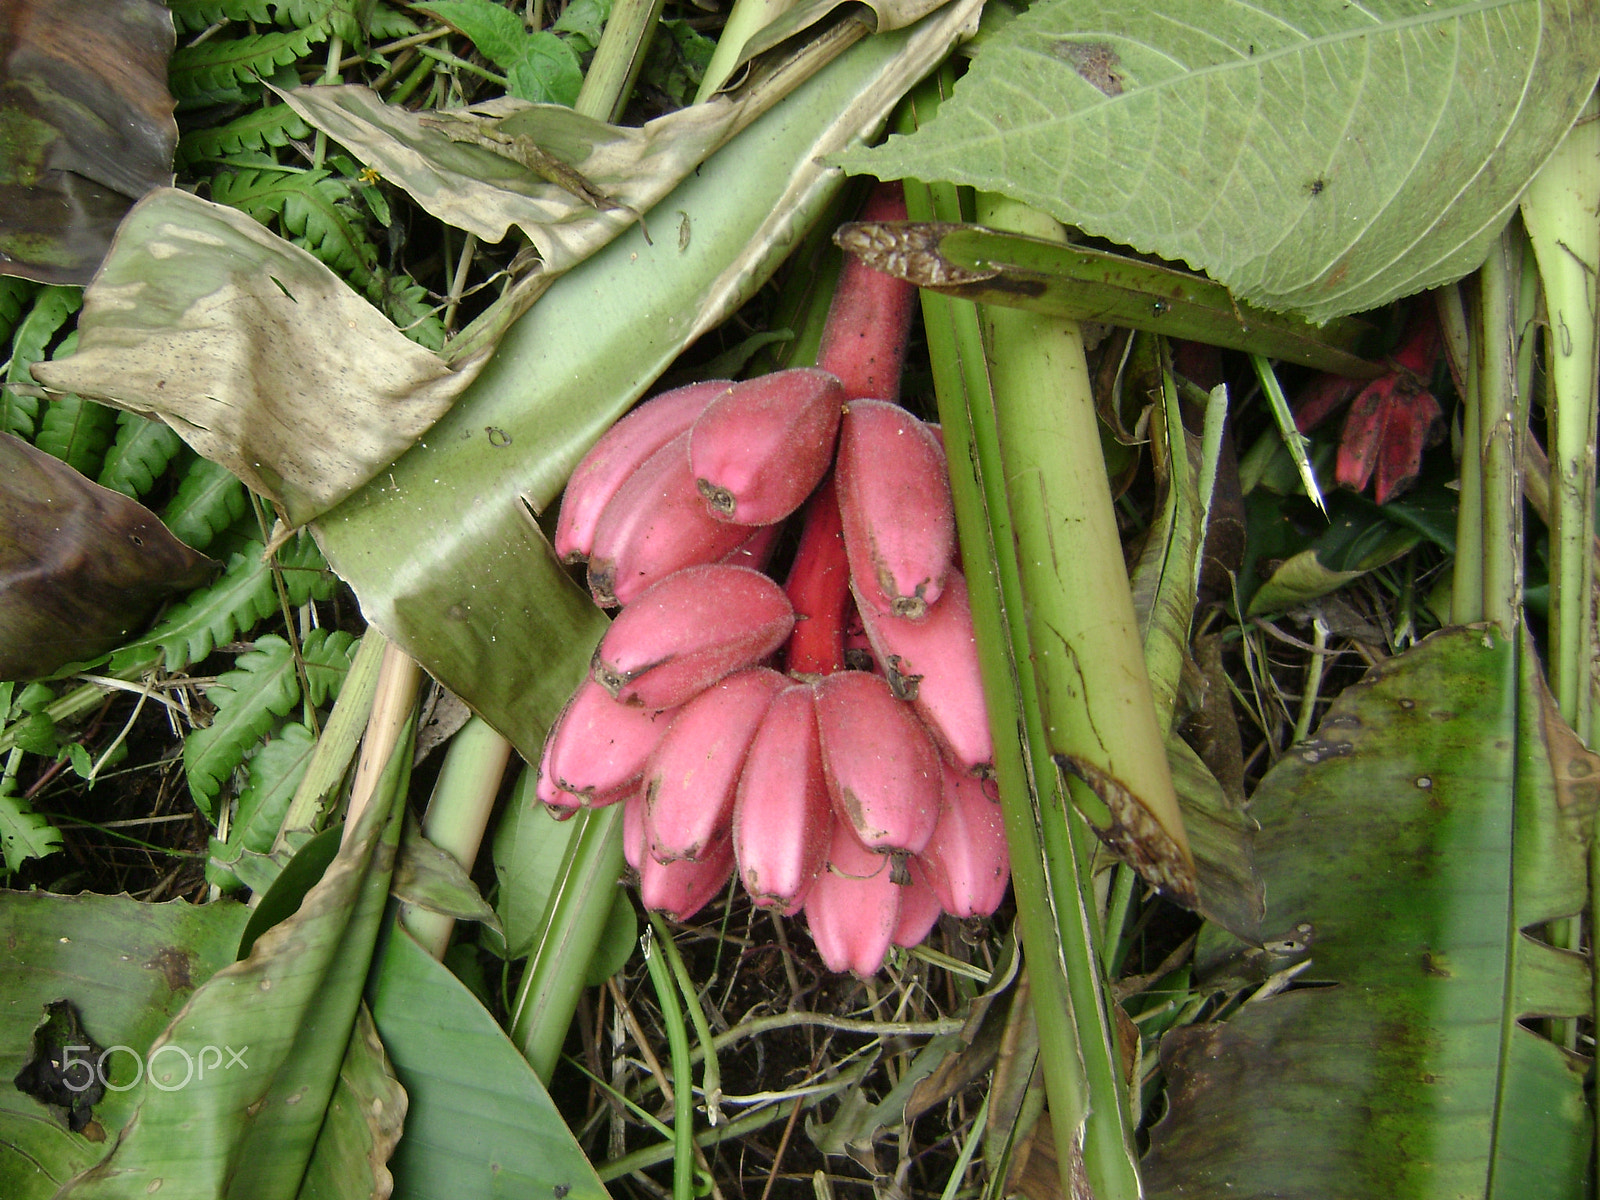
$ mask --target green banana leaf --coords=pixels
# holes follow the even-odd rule
[[[107,1131],[120,1130],[134,1111],[135,1093],[130,1088],[136,1054],[141,1065],[147,1050],[204,981],[232,962],[250,909],[229,900],[200,907],[181,902],[143,904],[125,896],[64,896],[38,892],[0,892],[0,945],[6,946],[6,966],[0,974],[0,1195],[15,1200],[52,1196],[67,1180],[105,1156]],[[110,1083],[81,1132],[70,1131],[63,1108],[49,1106],[11,1084],[32,1054],[35,1030],[50,1003],[69,1000],[78,1013],[82,1031],[102,1049],[119,1048],[106,1056],[105,1073]],[[77,1087],[88,1081],[69,1074],[66,1081]]]
[[[1261,824],[1255,851],[1269,903],[1264,946],[1245,949],[1237,965],[1261,977],[1301,968],[1291,989],[1246,1003],[1229,1021],[1170,1033],[1161,1047],[1171,1103],[1142,1167],[1151,1197],[1313,1197],[1578,1197],[1585,1195],[1592,1131],[1583,1090],[1588,1061],[1548,1039],[1540,1019],[1584,1017],[1593,1010],[1586,959],[1537,939],[1539,926],[1583,910],[1600,764],[1560,719],[1526,635],[1518,642],[1486,627],[1446,629],[1376,669],[1332,706],[1315,739],[1296,745],[1263,780],[1249,811]]]

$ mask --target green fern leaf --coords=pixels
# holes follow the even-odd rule
[[[46,405],[35,442],[38,448],[62,460],[86,477],[93,478],[102,471],[107,451],[115,435],[117,409],[69,393],[51,400]],[[76,347],[77,333],[75,329],[58,346],[52,357],[69,356]]]
[[[216,819],[215,801],[227,776],[244,761],[246,753],[300,700],[300,686],[290,643],[273,634],[256,639],[253,650],[238,657],[235,669],[222,675],[205,693],[217,709],[210,726],[193,731],[185,741],[184,764],[191,795],[207,819]]]
[[[114,673],[149,668],[159,659],[168,671],[178,671],[208,656],[216,645],[232,640],[278,609],[278,600],[269,568],[261,560],[261,544],[249,542],[243,552],[232,555],[222,578],[171,608],[152,632],[113,653],[109,669]]]
[[[94,478],[101,472],[116,431],[117,409],[69,394],[52,400],[46,406],[35,443],[38,448],[62,460],[87,477]]]
[[[39,287],[35,282],[11,276],[0,276],[0,339],[9,339],[23,316],[31,307]]]
[[[138,500],[151,489],[156,478],[164,472],[183,445],[177,434],[166,424],[128,411],[116,413],[117,434],[97,480],[100,485]]]
[[[163,521],[172,533],[191,548],[204,551],[218,535],[238,521],[249,510],[248,495],[243,483],[225,468],[204,458],[197,458],[188,468],[176,494],[162,514]]]
[[[374,273],[366,290],[368,296],[408,338],[434,351],[442,350],[446,336],[443,322],[426,289],[405,273],[391,273],[380,266]]]
[[[242,886],[233,866],[246,854],[264,854],[270,850],[290,804],[316,750],[317,739],[305,725],[291,722],[278,731],[247,761],[247,782],[241,789],[226,841],[212,838],[207,869],[207,880],[230,891]]]
[[[411,36],[421,31],[421,26],[415,21],[404,13],[380,3],[375,7],[368,20],[367,27],[367,36],[374,41],[394,40]]]
[[[27,859],[43,857],[59,849],[62,842],[61,834],[44,815],[35,812],[24,798],[14,793],[14,779],[6,779],[0,786],[0,848],[7,872],[15,872]]]
[[[317,179],[309,186],[292,190],[285,198],[281,216],[285,234],[334,270],[350,278],[352,283],[363,288],[378,257],[376,247],[362,236],[341,209],[340,202],[348,200],[350,195],[347,185],[335,179]]]
[[[288,104],[276,103],[253,109],[225,125],[186,132],[178,145],[178,160],[185,165],[287,145],[291,139],[309,137],[312,129]]]
[[[328,631],[319,629],[313,631],[305,638],[302,651],[310,702],[315,706],[320,707],[336,698],[348,673],[359,639],[344,631]]]
[[[276,563],[282,575],[289,605],[299,607],[313,600],[321,601],[330,600],[338,586],[338,581],[309,532],[301,530],[277,552]]]
[[[6,386],[0,404],[0,428],[31,440],[34,435],[40,400],[32,391],[36,386],[29,371],[32,364],[46,357],[49,346],[66,322],[81,305],[82,289],[76,287],[50,286],[39,289],[31,309],[17,327],[12,339],[12,353],[6,376]]]
[[[327,40],[332,31],[331,23],[323,22],[311,27],[271,31],[224,39],[218,38],[178,49],[172,56],[169,68],[169,87],[174,98],[180,102],[209,99],[218,95],[236,94],[240,88],[274,75],[279,68],[289,66],[308,56],[314,47]]]
[[[168,6],[177,29],[180,33],[201,31],[217,23],[229,20],[259,24],[275,24],[276,20],[272,0],[169,0]]]

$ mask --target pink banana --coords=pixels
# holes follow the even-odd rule
[[[596,603],[604,607],[630,604],[645,588],[685,566],[715,562],[736,549],[749,535],[748,529],[716,520],[707,510],[695,486],[688,459],[689,432],[685,431],[658,449],[623,482],[601,513],[595,530],[588,570],[588,584]]]
[[[791,515],[814,489],[831,464],[844,394],[836,377],[817,368],[792,368],[738,383],[714,399],[696,420],[690,432],[689,455],[696,486],[716,518],[742,525],[770,524]]]
[[[593,678],[617,701],[650,709],[676,707],[727,674],[758,663],[780,647],[794,626],[793,610],[779,586],[750,568],[714,564],[684,568],[651,587],[617,616],[597,647],[592,660]]]
[[[909,705],[895,699],[884,678],[849,669],[826,677],[814,685],[822,761],[834,810],[866,848],[882,853],[915,854],[922,851],[936,827],[941,803],[942,773],[938,752],[930,736]]]
[[[836,819],[829,846],[827,866],[818,876],[806,898],[804,908],[814,943],[827,969],[838,972],[851,971],[864,978],[879,970],[890,946],[898,924],[902,888],[892,880],[892,867],[888,857],[866,849],[854,838],[845,822]]]
[[[647,855],[644,815],[645,803],[642,790],[636,790],[623,801],[623,845],[625,861],[635,872],[639,872]]]
[[[556,553],[566,562],[582,561],[590,555],[601,511],[631,473],[666,442],[687,431],[709,402],[732,385],[730,380],[711,380],[674,389],[646,401],[616,422],[591,448],[568,478],[552,541]]]
[[[800,539],[784,588],[796,611],[797,626],[786,647],[787,670],[797,677],[823,676],[845,668],[845,622],[851,606],[848,584],[849,569],[844,549],[835,485],[832,475],[827,476],[807,504]]]
[[[700,858],[708,845],[726,839],[742,767],[751,744],[774,696],[789,683],[785,676],[772,669],[757,667],[734,673],[712,685],[683,705],[651,755],[643,775],[649,853],[660,862]]]
[[[994,785],[945,766],[944,777],[944,808],[934,834],[911,870],[914,878],[920,870],[937,895],[944,910],[960,918],[992,915],[1004,898],[1009,878],[1009,863],[1000,803],[990,795]]]
[[[929,428],[899,406],[880,401],[860,400],[848,404],[842,421],[836,471],[843,535],[853,581],[865,603],[895,615],[919,620],[939,597],[951,565],[955,544],[953,505],[943,449]]]
[[[742,882],[756,906],[780,909],[788,915],[798,910],[824,863],[834,820],[823,773],[812,689],[807,685],[794,685],[774,696],[753,739],[739,780],[732,818],[732,840]]]
[[[663,864],[645,852],[639,869],[641,900],[648,909],[662,911],[676,921],[687,921],[725,886],[732,874],[733,854],[730,839],[724,838],[705,849],[699,861],[681,860]]]
[[[574,795],[584,806],[599,807],[621,800],[641,782],[648,756],[670,724],[672,712],[618,703],[598,683],[586,679],[578,688],[547,735],[542,779],[537,794],[549,803],[570,808],[570,804],[558,796],[547,795],[546,779],[552,788]]]
[[[901,887],[899,916],[893,938],[894,944],[908,949],[921,944],[932,930],[943,910],[938,894],[934,891],[921,867],[921,858],[913,857],[907,863],[910,879],[908,884]]]
[[[992,770],[994,747],[988,720],[967,588],[962,574],[952,568],[938,601],[930,606],[922,621],[878,612],[871,603],[858,602],[858,609],[877,659],[897,697],[911,701],[948,760],[975,774],[986,774]]]
[[[782,523],[752,527],[746,538],[733,550],[719,560],[723,564],[745,566],[759,571],[764,570],[770,561],[784,528]]]

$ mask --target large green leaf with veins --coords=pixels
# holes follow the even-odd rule
[[[1260,828],[1254,851],[1268,899],[1265,948],[1245,949],[1241,961],[1260,976],[1301,966],[1294,989],[1247,1003],[1227,1022],[1169,1034],[1162,1047],[1170,1107],[1142,1167],[1151,1196],[1196,1199],[1255,1196],[1310,1200],[1333,1196],[1559,1198],[1584,1196],[1592,1131],[1583,1088],[1589,1062],[1547,1038],[1548,1018],[1585,1018],[1592,1009],[1587,959],[1539,940],[1543,925],[1582,911],[1588,899],[1587,858],[1600,765],[1559,717],[1531,649],[1481,627],[1442,631],[1383,665],[1336,701],[1314,739],[1295,745],[1265,777],[1249,807]]]
[[[988,36],[950,100],[925,129],[843,157],[848,169],[968,184],[1013,196],[1085,231],[1206,271],[1245,301],[1273,310],[1296,310],[1320,322],[1453,280],[1477,268],[1527,183],[1576,117],[1600,70],[1594,0],[1368,0],[1364,4],[1300,0],[1165,0],[1147,5],[1115,0],[1047,0]]]

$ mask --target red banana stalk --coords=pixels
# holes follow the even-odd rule
[[[708,511],[695,486],[688,458],[689,432],[685,431],[660,448],[629,476],[602,511],[595,530],[588,570],[588,583],[595,602],[605,608],[629,604],[648,587],[685,566],[716,562],[736,549],[748,538],[750,530],[716,520]]]
[[[662,912],[678,922],[687,921],[725,886],[732,874],[733,856],[730,839],[725,838],[706,848],[699,861],[681,860],[663,864],[645,852],[639,869],[641,899],[646,908]]]
[[[943,768],[931,737],[909,705],[895,699],[885,679],[859,671],[841,671],[813,684],[824,772],[835,811],[864,846],[879,853],[917,854],[926,846],[940,817]]]
[[[844,669],[845,620],[850,608],[849,567],[844,548],[834,477],[828,474],[807,505],[800,539],[784,590],[796,612],[796,627],[786,647],[788,672],[795,677],[819,677]]]
[[[852,971],[862,977],[873,976],[881,966],[897,930],[902,887],[893,881],[893,869],[887,856],[870,851],[856,841],[845,822],[836,819],[830,840],[827,865],[817,878],[805,900],[804,909],[813,941],[827,969],[837,972]]]
[[[846,255],[825,323],[816,365],[840,378],[845,399],[870,398],[892,401],[897,399],[912,317],[918,301],[916,286],[869,267],[853,255]],[[896,181],[877,183],[857,219],[864,222],[905,221],[907,217],[902,185]]]
[[[592,660],[593,678],[617,701],[650,709],[675,708],[726,675],[759,663],[783,644],[794,626],[794,613],[784,593],[773,581],[750,568],[713,564],[684,568],[651,587],[617,616],[597,647]]]
[[[847,406],[842,422],[836,472],[844,542],[857,595],[867,604],[893,614],[919,620],[939,597],[952,562],[955,546],[954,512],[943,448],[928,427],[897,405],[862,399]]]
[[[826,858],[833,817],[823,772],[812,690],[808,685],[796,685],[779,692],[772,700],[750,746],[738,784],[732,819],[732,840],[741,880],[756,906],[780,909],[787,915],[798,910]]]
[[[643,776],[649,853],[660,862],[700,858],[709,845],[727,838],[737,789],[748,750],[774,696],[789,683],[778,671],[758,667],[734,673],[715,683],[682,706],[650,756]]]
[[[1009,864],[1001,811],[997,796],[991,796],[993,784],[959,772],[945,765],[943,809],[935,832],[912,868],[913,878],[920,871],[939,899],[944,910],[959,918],[991,916],[1003,900],[1009,879]]]
[[[814,490],[831,463],[844,395],[836,377],[815,368],[792,368],[742,382],[722,393],[701,413],[690,430],[689,455],[695,485],[715,518],[741,525],[766,525],[782,520],[795,511]]]
[[[877,612],[870,603],[857,606],[877,659],[896,697],[910,701],[933,735],[946,758],[970,773],[987,774],[992,770],[994,748],[987,715],[967,589],[962,574],[952,568],[940,598],[920,621]]]
[[[672,706],[642,707],[619,703],[594,680],[584,680],[547,734],[538,797],[563,808],[572,806],[554,790],[568,793],[584,806],[599,807],[621,800],[640,783],[650,754],[673,720]]]
[[[601,512],[626,479],[660,447],[688,430],[710,401],[733,385],[729,380],[712,380],[677,388],[650,399],[620,419],[595,443],[568,478],[553,538],[554,551],[565,562],[583,561],[590,555]]]

